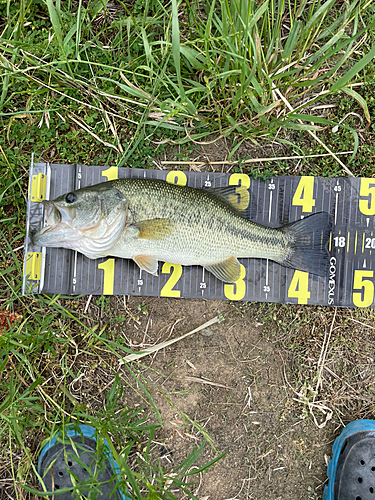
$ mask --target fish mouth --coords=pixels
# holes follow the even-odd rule
[[[68,240],[73,241],[81,237],[80,232],[73,228],[71,224],[72,221],[72,217],[66,217],[66,212],[55,204],[53,201],[43,201],[42,203],[44,207],[44,227],[37,231],[31,240],[35,246],[52,246],[61,245]]]

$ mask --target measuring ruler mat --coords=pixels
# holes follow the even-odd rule
[[[126,168],[36,163],[31,166],[27,217],[23,293],[36,293],[74,295],[88,294],[107,295],[127,294],[145,296],[200,298],[359,307],[372,307],[374,303],[374,271],[375,241],[374,229],[375,207],[375,179],[363,178],[322,178],[307,176],[290,176],[274,177],[267,181],[251,178],[245,174],[236,173],[230,174],[148,170]],[[334,223],[329,245],[330,267],[326,278],[284,267],[268,259],[240,259],[242,271],[240,279],[235,284],[225,284],[199,266],[185,266],[160,262],[158,277],[142,271],[131,260],[109,257],[91,260],[73,250],[35,247],[32,243],[32,235],[43,226],[44,208],[40,201],[56,197],[83,187],[118,178],[132,178],[158,179],[197,188],[235,186],[241,207],[248,203],[251,221],[265,226],[279,227],[316,212],[326,211],[332,215]]]

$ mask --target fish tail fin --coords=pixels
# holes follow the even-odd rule
[[[332,216],[325,212],[320,212],[287,225],[281,228],[289,237],[291,242],[291,250],[285,260],[281,264],[287,267],[290,267],[316,275],[324,277],[328,275],[330,256],[327,247],[329,241],[332,228]]]

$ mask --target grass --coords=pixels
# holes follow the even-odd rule
[[[202,441],[169,475],[156,461],[152,441],[161,418],[146,381],[133,366],[118,375],[112,361],[131,351],[118,333],[112,304],[102,298],[96,305],[101,312],[96,319],[84,316],[82,302],[62,297],[21,297],[22,254],[28,174],[31,151],[48,161],[153,168],[156,156],[179,160],[191,160],[203,144],[225,139],[230,147],[225,159],[240,160],[234,168],[254,175],[297,174],[308,167],[308,174],[330,176],[342,175],[343,167],[331,156],[297,166],[290,160],[250,167],[243,162],[250,157],[248,149],[261,157],[275,156],[273,148],[288,155],[324,154],[325,148],[310,134],[314,134],[333,152],[354,151],[345,162],[355,175],[373,175],[375,127],[371,120],[375,113],[374,8],[370,0],[339,2],[263,0],[257,1],[142,1],[109,5],[107,1],[0,1],[0,109],[1,131],[0,154],[0,325],[7,327],[0,337],[0,476],[16,499],[32,498],[38,487],[35,462],[42,442],[61,427],[82,421],[94,424],[103,435],[110,435],[117,457],[125,468],[134,498],[175,498],[168,481],[172,476],[174,487],[183,491],[185,474],[197,460],[201,468]],[[278,327],[278,343],[292,352],[293,387],[301,391],[304,406],[315,398],[316,372],[308,370],[309,357],[319,358],[319,346],[313,347],[308,339],[311,320],[320,318],[320,311],[307,308],[295,321],[296,307],[273,306],[266,323]],[[333,342],[338,358],[349,360],[343,372],[339,360],[334,370],[359,379],[361,372],[351,367],[368,352],[360,337],[364,330],[347,322],[341,337]],[[72,389],[84,372],[97,373],[98,383],[87,395],[87,402],[78,401]],[[127,407],[124,391],[135,394],[146,410]],[[145,301],[131,315],[146,315],[148,306]],[[189,415],[180,413],[186,424],[200,428]],[[102,384],[108,389],[96,400],[93,394]],[[348,400],[341,396],[341,408],[347,408]],[[360,384],[351,395],[365,388]],[[352,415],[362,414],[357,406]]]

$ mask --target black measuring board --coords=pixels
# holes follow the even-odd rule
[[[23,293],[36,293],[74,295],[88,294],[157,296],[273,302],[358,307],[374,307],[375,203],[375,179],[363,178],[323,178],[308,176],[288,176],[274,177],[267,181],[251,178],[245,174],[202,173],[77,165],[61,165],[35,162],[31,167],[27,216]],[[43,207],[38,201],[54,198],[70,191],[109,180],[131,177],[157,179],[197,188],[234,186],[242,206],[249,205],[251,221],[269,227],[279,227],[314,213],[324,211],[332,215],[334,224],[329,243],[330,261],[329,275],[325,278],[285,267],[267,259],[240,259],[242,272],[240,280],[233,284],[225,284],[200,266],[185,266],[160,262],[158,277],[142,271],[132,260],[109,257],[91,260],[76,252],[64,249],[33,247],[31,235],[44,225]]]

